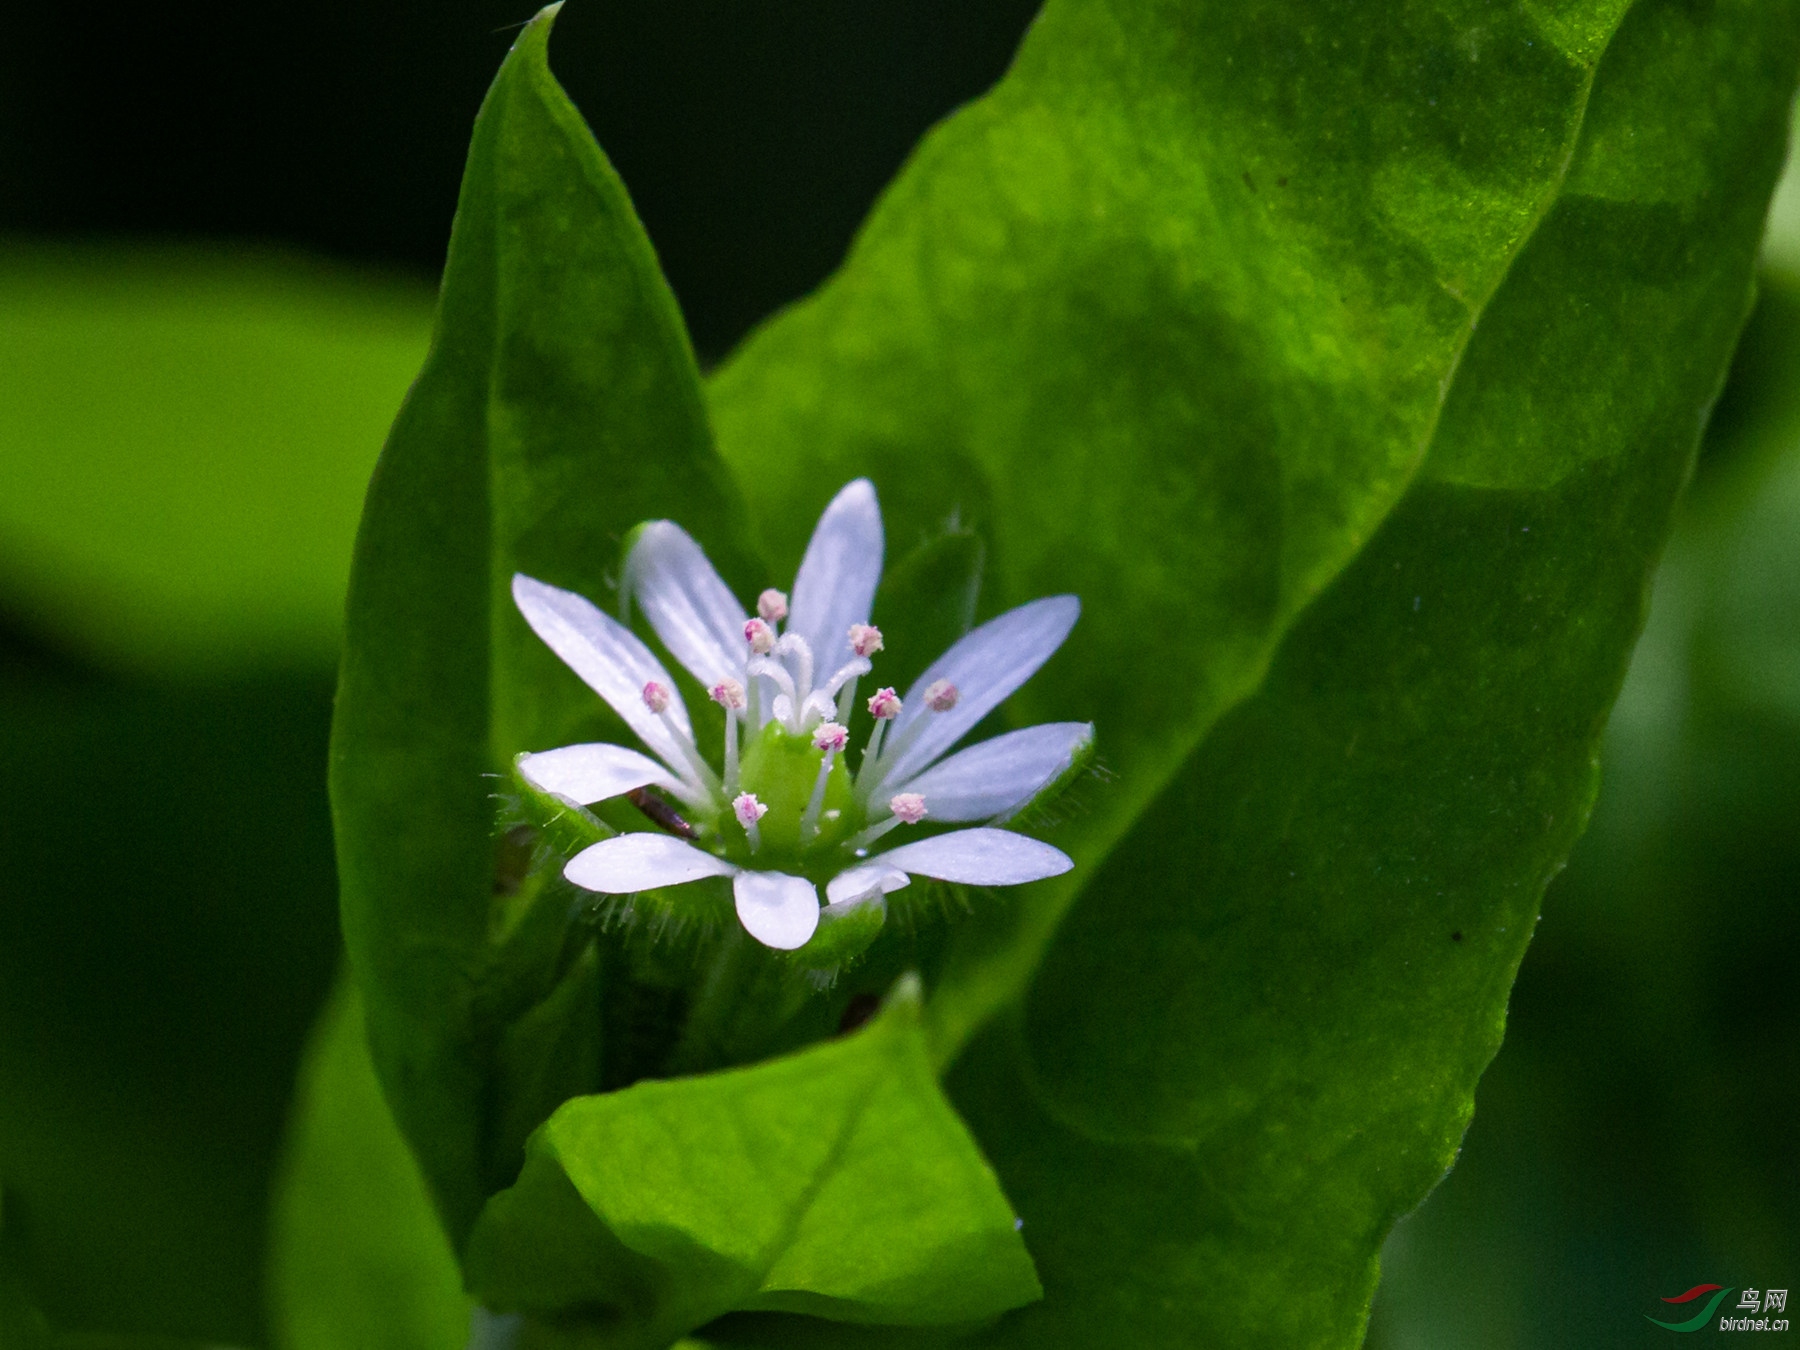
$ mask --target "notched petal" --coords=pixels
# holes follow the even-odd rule
[[[1043,598],[1010,610],[964,636],[926,670],[906,693],[902,712],[889,732],[890,744],[901,744],[908,729],[920,718],[930,719],[894,762],[883,766],[882,783],[903,782],[921,772],[1033,675],[1059,649],[1080,615],[1079,599],[1066,595]],[[941,680],[956,688],[957,700],[947,712],[932,712],[923,693]]]
[[[883,565],[884,533],[874,486],[866,479],[857,479],[843,488],[826,508],[815,529],[799,569],[791,597],[791,613],[785,631],[803,637],[813,651],[817,670],[833,671],[852,658],[849,627],[869,620]]]
[[[673,836],[644,832],[619,835],[592,845],[573,857],[563,870],[569,882],[588,890],[606,894],[628,894],[687,883],[707,877],[730,875],[737,870],[732,864]]]
[[[1043,724],[1004,734],[962,750],[894,788],[923,796],[931,819],[943,822],[990,820],[1013,813],[1064,776],[1090,753],[1094,732],[1093,724],[1067,722]]]
[[[834,905],[855,900],[879,891],[884,894],[899,890],[910,884],[910,878],[902,871],[887,865],[879,859],[853,867],[835,875],[827,885],[827,899]]]
[[[734,893],[737,915],[747,932],[766,946],[780,950],[793,950],[805,945],[819,925],[820,911],[816,887],[806,879],[781,873],[746,871],[737,872],[734,881]]]
[[[1073,868],[1072,860],[1056,848],[1010,831],[984,827],[956,831],[902,846],[879,855],[871,861],[914,874],[957,883],[987,886],[1015,885],[1062,874]]]
[[[746,655],[744,628],[747,617],[698,544],[685,530],[669,521],[653,521],[638,529],[625,563],[625,586],[667,649],[703,686],[710,687],[724,679],[741,675]]]
[[[683,753],[660,716],[646,708],[642,692],[653,681],[669,692],[667,715],[684,735],[692,735],[687,712],[671,677],[648,647],[629,630],[581,596],[517,573],[511,585],[515,603],[531,628],[550,649],[613,708],[634,732],[671,767],[684,764]]]
[[[560,796],[585,806],[647,786],[675,789],[680,784],[665,766],[633,749],[605,743],[587,743],[518,756],[517,769],[528,784],[540,791]]]

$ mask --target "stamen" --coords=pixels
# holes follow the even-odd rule
[[[649,681],[643,687],[642,698],[647,708],[659,716],[673,740],[694,772],[694,783],[700,787],[703,796],[710,795],[716,800],[721,786],[718,778],[700,754],[689,733],[679,725],[669,711],[672,695],[667,687],[655,681]]]
[[[784,620],[788,613],[788,598],[784,592],[771,588],[762,592],[758,599],[757,610],[762,620],[771,625]]]
[[[869,698],[867,705],[870,715],[879,721],[891,720],[899,715],[903,707],[903,701],[892,687],[883,687]]]
[[[894,742],[881,751],[881,764],[895,763],[914,744],[930,721],[928,717],[915,717]],[[956,706],[960,696],[956,686],[949,681],[940,679],[928,686],[923,696],[927,708],[934,714],[946,713]],[[879,767],[865,785],[863,774],[859,772],[855,786],[860,798],[864,800],[879,785],[883,772]],[[877,733],[882,724],[877,721]],[[865,768],[869,759],[865,755]]]
[[[887,722],[899,716],[904,703],[892,687],[883,687],[868,699],[867,706],[875,722],[858,767],[855,784],[859,792],[864,788],[865,779],[878,759]]]
[[[956,686],[948,680],[941,679],[936,681],[925,690],[924,699],[930,710],[936,713],[944,713],[952,710],[958,703],[960,695]]]
[[[847,743],[848,731],[842,724],[827,721],[821,724],[814,733],[812,745],[823,753],[819,772],[801,822],[801,838],[803,842],[809,840],[820,832],[820,818],[829,778],[836,754],[842,751]]]
[[[737,796],[732,803],[734,815],[745,831],[753,853],[760,850],[760,832],[758,823],[770,808],[760,802],[754,793],[744,793]]]
[[[852,649],[857,656],[866,658],[883,649],[883,637],[881,631],[873,625],[858,623],[851,626],[848,631],[848,636]]]
[[[723,790],[728,795],[736,791],[739,775],[739,713],[746,705],[744,686],[735,679],[725,678],[709,690],[710,697],[727,711],[724,735],[724,771]]]
[[[770,625],[762,619],[754,618],[746,622],[743,630],[744,638],[754,656],[765,656],[773,650],[777,639]]]
[[[690,736],[669,713],[672,697],[670,688],[652,679],[644,685],[641,696],[646,707],[660,718],[695,774],[694,782],[699,788],[702,801],[708,795],[717,794],[720,789],[719,780],[700,755]]]
[[[845,843],[857,856],[862,856],[866,848],[902,824],[915,824],[926,817],[927,812],[923,796],[915,793],[899,793],[890,799],[889,806],[891,813],[889,817],[862,831]]]
[[[918,823],[928,815],[925,799],[922,794],[904,792],[895,795],[890,799],[889,806],[893,815],[902,822],[909,825]]]

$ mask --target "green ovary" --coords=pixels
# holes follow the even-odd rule
[[[728,817],[724,829],[729,854],[763,869],[800,871],[804,859],[816,859],[855,834],[864,824],[863,813],[854,800],[852,781],[841,754],[836,755],[829,774],[817,831],[802,842],[802,821],[813,793],[825,752],[813,747],[811,734],[794,735],[772,721],[746,743],[741,764],[740,791],[753,794],[768,810],[759,823],[761,850],[751,859],[747,837],[735,820]]]

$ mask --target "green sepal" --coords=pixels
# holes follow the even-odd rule
[[[812,938],[803,946],[791,953],[790,959],[800,968],[834,977],[848,964],[863,954],[881,933],[887,918],[886,898],[881,892],[825,906],[821,911],[819,925]]]
[[[1025,801],[996,817],[990,824],[1003,825],[1013,822],[1049,827],[1055,823],[1055,806],[1082,777],[1096,773],[1097,748],[1094,727],[1090,722],[1087,736],[1073,748],[1067,766]]]
[[[589,808],[562,795],[544,791],[531,784],[520,767],[527,754],[523,752],[514,757],[508,787],[511,805],[519,821],[532,828],[540,848],[565,861],[587,847],[622,832],[604,822]]]

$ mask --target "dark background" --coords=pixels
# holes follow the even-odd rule
[[[393,265],[434,277],[441,265],[469,130],[482,95],[529,4],[443,0],[37,5],[10,0],[0,41],[0,232],[225,237],[296,244],[344,259]],[[811,289],[836,265],[868,207],[928,126],[999,78],[1037,7],[1035,0],[786,0],[575,0],[557,21],[552,64],[626,180],[683,306],[702,358],[717,359],[756,321]]]

